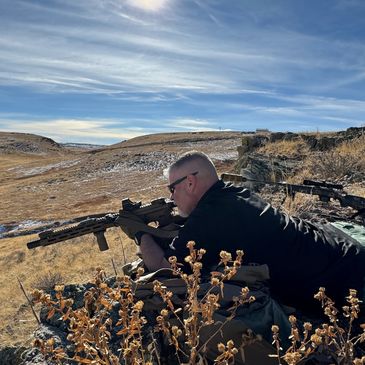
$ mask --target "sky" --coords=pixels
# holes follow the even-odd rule
[[[74,142],[100,144],[112,144],[128,138],[151,133],[218,130],[253,131],[258,128],[266,128],[272,131],[334,131],[365,125],[365,0],[69,0],[0,0],[0,131],[32,133],[49,137],[58,142]]]

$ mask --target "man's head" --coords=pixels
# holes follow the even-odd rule
[[[196,206],[201,198],[208,189],[219,179],[214,165],[208,156],[200,152],[193,151],[184,154],[174,163],[172,164],[168,170],[169,187],[171,195],[171,199],[173,199],[179,210],[179,213],[183,216],[188,216]]]

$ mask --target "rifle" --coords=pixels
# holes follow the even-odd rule
[[[358,216],[365,216],[365,198],[348,194],[343,191],[343,186],[339,184],[336,184],[324,181],[304,180],[302,185],[285,183],[286,182],[279,182],[261,181],[244,177],[244,176],[236,174],[224,173],[220,176],[222,180],[234,183],[235,182],[255,182],[259,184],[264,184],[273,185],[285,188],[288,194],[292,198],[294,198],[296,192],[318,196],[321,201],[328,202],[332,199],[339,201],[342,207],[350,207],[358,211],[350,218]]]
[[[149,233],[163,239],[171,239],[177,235],[177,230],[164,230],[161,228],[172,224],[182,224],[183,218],[175,214],[174,209],[175,205],[172,201],[162,198],[156,199],[145,205],[140,202],[133,202],[128,198],[122,200],[122,209],[117,213],[109,213],[92,218],[88,218],[73,226],[67,228],[54,230],[47,230],[39,233],[39,239],[27,243],[28,249],[33,249],[37,247],[49,245],[81,236],[88,234],[93,233],[97,240],[100,251],[104,251],[109,249],[109,247],[104,234],[107,229],[113,227],[120,227],[122,230],[124,226],[131,224],[145,232]],[[139,222],[131,220],[131,213],[143,221]],[[151,227],[148,223],[155,223],[159,227]]]

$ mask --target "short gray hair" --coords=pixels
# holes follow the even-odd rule
[[[182,167],[188,163],[195,161],[199,161],[206,165],[208,169],[215,172],[216,170],[213,162],[212,161],[205,153],[197,151],[189,151],[180,156],[168,169],[168,173],[172,170],[177,169]]]

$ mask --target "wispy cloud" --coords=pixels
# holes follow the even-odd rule
[[[132,128],[128,128],[122,129],[120,121],[100,120],[75,120],[71,119],[67,120],[62,119],[56,120],[35,120],[31,121],[27,120],[10,120],[0,118],[0,130],[5,131],[10,131],[22,133],[26,131],[30,133],[47,136],[58,142],[85,142],[100,143],[100,141],[105,141],[105,143],[114,143],[126,139],[135,137],[142,134],[141,131],[137,131]]]
[[[179,119],[175,119],[168,122],[167,128],[187,131],[199,131],[216,130],[219,129],[215,127],[215,123],[211,121],[198,119],[184,118],[177,118]]]
[[[347,126],[347,119],[358,123],[364,114],[364,104],[360,101],[365,86],[364,63],[365,52],[363,20],[360,14],[364,8],[363,1],[334,0],[325,7],[312,0],[306,6],[286,0],[279,2],[228,2],[189,0],[81,0],[76,2],[52,0],[45,2],[17,0],[3,0],[0,4],[0,94],[0,107],[3,112],[21,111],[25,117],[18,120],[26,130],[34,130],[34,121],[47,120],[51,124],[61,120],[92,121],[94,128],[107,138],[107,131],[131,136],[138,127],[142,132],[164,130],[169,126],[178,130],[185,128],[240,128],[240,122],[250,126],[256,123],[276,123],[281,118],[299,126],[307,118],[310,125],[337,119]],[[43,100],[52,98],[54,112],[44,103],[36,103],[39,98]],[[116,120],[119,127],[108,124],[110,120]],[[86,133],[87,129],[81,129],[76,133]],[[87,108],[87,98],[92,108]]]
[[[177,33],[166,26],[161,31],[159,27],[135,26],[129,21],[127,11],[131,12],[130,8],[125,8],[126,19],[110,16],[109,23],[105,23],[104,15],[91,14],[90,7],[79,8],[79,14],[89,14],[87,20],[73,16],[67,23],[32,22],[22,31],[21,25],[22,19],[13,19],[10,36],[0,39],[0,61],[7,71],[1,74],[3,82],[8,83],[43,86],[48,92],[67,91],[111,92],[115,90],[138,90],[142,88],[155,91],[168,90],[192,90],[224,92],[239,90],[242,86],[251,87],[261,82],[280,85],[288,83],[293,74],[303,69],[316,77],[319,69],[332,68],[344,73],[348,65],[333,57],[344,53],[346,47],[346,58],[350,60],[365,49],[362,44],[354,44],[353,50],[346,44],[335,44],[324,39],[292,31],[280,30],[253,29],[247,26],[244,31],[252,36],[252,42],[246,36],[238,34],[228,39],[226,34],[209,33],[215,25],[210,24],[207,30],[192,36],[195,30],[201,29],[200,19],[185,19],[177,17],[174,29],[184,28],[183,21],[192,29],[190,34]],[[158,9],[166,5],[166,1],[134,1],[129,3],[146,10],[149,6]],[[48,7],[40,7],[40,13],[52,10]],[[196,1],[200,8],[208,8]],[[208,15],[214,16],[211,10]],[[48,56],[52,49],[52,57]],[[318,81],[317,87],[322,86]],[[19,27],[13,28],[18,23]]]

